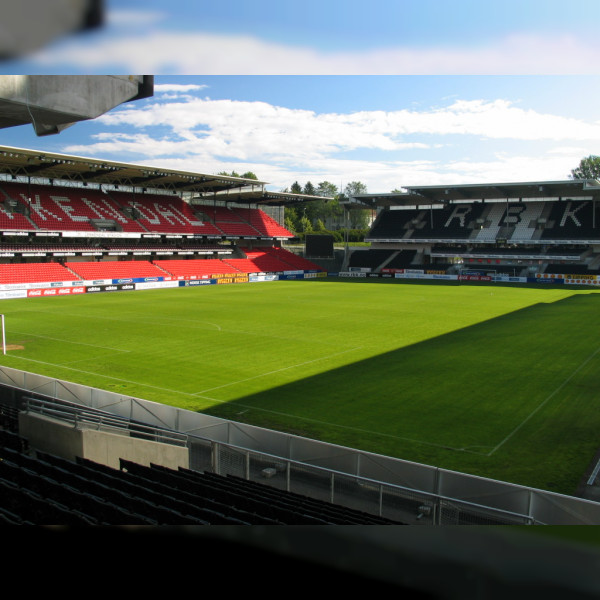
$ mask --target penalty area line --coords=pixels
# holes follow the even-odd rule
[[[597,355],[600,351],[600,346],[584,360],[569,376],[534,409],[525,419],[498,444],[486,455],[490,456],[493,454],[511,438],[540,410],[559,392]]]

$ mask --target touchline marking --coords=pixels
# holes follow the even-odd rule
[[[361,349],[361,347],[357,347],[345,351],[293,365],[285,367],[237,381],[206,389],[193,394],[194,396],[201,395],[208,392],[227,387],[274,374],[316,362],[322,361],[354,351]]]
[[[265,412],[277,415],[306,421],[362,433],[366,433],[383,437],[411,442],[459,452],[465,452],[482,456],[490,456],[481,453],[472,451],[465,448],[458,448],[395,435],[372,431],[354,427],[341,425],[337,423],[332,423],[295,415],[262,408],[233,401],[227,401],[199,395],[200,393],[191,394],[186,392],[156,386],[145,383],[138,382],[83,370],[59,364],[51,363],[21,356],[13,355],[14,358],[45,365],[112,380],[185,396],[204,399],[219,404],[234,404],[245,409]],[[323,360],[330,357],[326,357],[307,362],[314,362],[318,360]],[[346,351],[347,353],[358,348]],[[293,366],[284,368],[287,369],[295,367]]]
[[[81,345],[120,352],[127,353],[131,352],[130,350],[126,350],[118,349],[111,347],[102,346],[93,344],[85,343],[74,341],[61,339],[42,335],[16,331],[11,330],[11,334],[12,333],[45,339],[67,343]]]
[[[201,398],[220,404],[228,404],[246,408],[246,412],[253,410],[265,412],[276,415],[310,422],[331,427],[335,427],[360,433],[364,433],[399,440],[411,442],[459,452],[465,452],[482,456],[487,456],[480,452],[471,451],[466,448],[458,448],[421,440],[416,440],[411,438],[367,430],[360,428],[333,423],[272,410],[249,405],[235,401],[224,401],[202,395]],[[244,414],[241,411],[238,415]]]
[[[569,383],[571,379],[595,357],[600,351],[600,346],[578,367],[573,372],[570,376],[566,379],[528,416],[508,435],[486,455],[490,456],[503,445],[522,427],[552,398],[564,387]]]
[[[23,360],[73,371],[85,374],[131,384],[138,386],[146,387],[171,393],[188,396],[195,396],[192,394],[172,389],[159,387],[144,383],[114,377],[95,372],[91,372],[58,364],[42,361],[21,356],[13,355],[12,358]]]

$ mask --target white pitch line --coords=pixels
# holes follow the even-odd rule
[[[486,456],[485,454],[468,450],[464,448],[457,448],[410,438],[343,425],[336,423],[332,423],[286,413],[279,412],[250,405],[239,403],[236,401],[226,401],[204,396],[200,396],[199,393],[191,394],[189,393],[130,380],[119,378],[66,366],[39,360],[13,355],[13,358],[64,369],[84,374],[96,376],[112,380],[185,396],[204,399],[220,404],[234,404],[240,407],[252,410],[260,411],[315,423],[323,425],[335,427],[359,433],[363,433],[421,444],[459,452],[466,452],[474,454]]]
[[[289,413],[280,412],[249,405],[235,401],[225,401],[205,396],[199,396],[202,398],[220,404],[228,404],[246,408],[246,413],[249,409],[268,413],[295,419],[347,430],[362,433],[420,444],[460,452],[465,452],[482,456],[487,456],[480,452],[471,451],[466,448],[458,448],[411,438],[369,430],[351,426],[343,425],[296,415]]]
[[[212,326],[222,333],[229,333],[237,335],[245,335],[257,337],[284,340],[296,343],[305,341],[302,339],[291,337],[275,335],[269,332],[254,332],[237,329],[223,329],[220,325],[211,322],[192,319],[182,319],[171,317],[160,316],[146,317],[130,317],[126,319],[99,315],[83,315],[71,313],[73,317],[83,318],[100,319],[112,321],[132,323],[132,322],[141,323],[151,322],[156,323],[162,321],[174,321],[184,323],[191,323],[199,325],[203,324]],[[31,312],[41,313],[54,315],[56,313],[49,311],[36,310]],[[205,330],[208,328],[199,326],[201,327],[193,327],[194,329]],[[334,342],[321,342],[325,345],[334,345]]]
[[[348,350],[301,363],[285,367],[272,371],[253,376],[248,378],[210,388],[194,393],[194,396],[201,395],[205,393],[246,382],[252,380],[267,376],[313,363],[325,360],[351,352],[357,350],[361,349],[361,347],[357,347]]]
[[[490,456],[503,445],[519,430],[552,398],[570,382],[573,377],[591,361],[600,351],[600,346],[583,362],[573,372],[570,376],[566,379],[539,405],[509,434],[486,455]]]
[[[185,392],[151,385],[144,383],[115,377],[95,372],[92,372],[79,369],[62,365],[15,355],[13,353],[12,358],[23,360],[54,367],[74,371],[80,373],[99,377],[121,382],[154,389],[166,392],[192,397],[195,395]]]
[[[62,339],[30,333],[11,330],[10,333],[12,333],[45,339],[67,343],[81,345],[103,349],[111,350],[118,352],[129,353],[132,351],[128,350],[116,349],[117,348],[103,346],[75,341]]]

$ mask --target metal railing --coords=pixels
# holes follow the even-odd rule
[[[25,396],[20,399],[20,410],[54,419],[74,428],[91,428],[95,430],[126,435],[160,443],[190,448],[190,462],[200,471],[208,471],[223,475],[233,475],[280,489],[341,505],[402,523],[413,522],[421,524],[531,524],[534,520],[528,516],[423,492],[329,469],[310,465],[204,438],[140,423],[102,411],[51,398]]]
[[[600,503],[584,499],[370,453],[219,418],[23,371],[0,366],[0,402],[24,409],[24,398],[70,404],[77,407],[90,423],[103,423],[110,427],[128,423],[143,434],[161,438],[166,443],[187,443],[190,468],[201,471],[206,470],[249,478],[290,491],[313,496],[404,522],[433,524],[472,523],[600,524]],[[107,413],[100,419],[96,411]]]
[[[75,428],[83,427],[103,431],[126,434],[131,437],[136,437],[161,443],[186,447],[188,442],[188,436],[175,431],[156,427],[137,422],[102,411],[86,408],[52,398],[36,398],[27,396],[22,398],[21,409],[55,419],[71,425]]]

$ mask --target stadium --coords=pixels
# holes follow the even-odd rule
[[[406,193],[355,197],[346,208],[373,207],[379,213],[369,232],[370,247],[336,252],[286,250],[294,235],[280,224],[285,205],[315,198],[266,191],[264,182],[175,171],[4,147],[0,149],[2,185],[0,268],[6,340],[2,381],[23,390],[8,394],[19,414],[19,429],[39,451],[74,460],[73,447],[80,444],[80,461],[104,457],[114,470],[134,459],[159,467],[211,471],[340,504],[388,522],[415,524],[480,523],[596,523],[597,503],[573,495],[580,481],[593,470],[596,448],[593,395],[588,383],[597,353],[594,336],[578,335],[571,354],[565,350],[582,320],[594,331],[600,236],[595,225],[597,181],[579,181],[410,189]],[[132,427],[145,430],[139,437],[161,440],[167,451],[121,449],[125,456],[107,456],[106,441],[87,447],[88,424],[69,442],[54,434],[44,412],[50,410],[57,421],[100,423],[107,419],[105,436],[132,438]],[[516,368],[544,372],[520,393],[515,390]],[[423,364],[444,372],[444,378],[429,372],[430,385],[416,374]],[[551,431],[529,439],[524,432],[533,424]],[[495,345],[490,357],[490,340],[509,341],[508,354]],[[550,330],[556,346],[539,335]],[[574,412],[558,408],[571,400]],[[418,383],[422,393],[406,393]],[[591,431],[581,431],[581,419]]]
[[[3,315],[2,404],[4,438],[2,515],[6,522],[112,524],[405,524],[412,525],[513,524],[597,524],[598,424],[595,384],[598,279],[600,275],[600,242],[596,208],[600,185],[595,179],[409,188],[400,193],[359,195],[346,202],[345,211],[369,208],[376,217],[367,236],[370,247],[334,249],[329,239],[312,236],[300,247],[283,224],[285,208],[323,198],[267,191],[267,182],[7,147],[0,147],[0,295]],[[83,118],[92,118],[116,103],[149,95],[148,79],[113,81],[122,94]],[[77,119],[45,108],[35,123],[39,135],[54,133]],[[32,112],[10,107],[11,125],[22,123]]]

